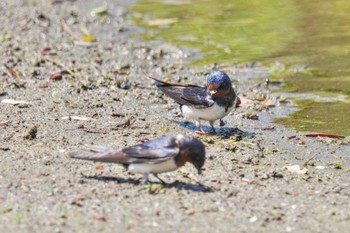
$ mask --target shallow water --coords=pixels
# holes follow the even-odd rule
[[[259,0],[252,1],[238,0],[234,1],[228,0],[213,1],[205,0],[198,1],[190,0],[173,0],[155,1],[139,0],[131,7],[136,23],[148,29],[144,35],[145,38],[155,40],[161,39],[177,45],[194,47],[199,49],[203,57],[195,61],[195,64],[251,62],[258,62],[268,66],[277,61],[286,65],[286,70],[301,66],[308,66],[309,70],[300,73],[284,72],[275,74],[270,78],[281,80],[286,84],[280,91],[312,94],[311,99],[297,100],[296,104],[300,110],[286,118],[275,119],[277,122],[302,131],[315,131],[335,133],[350,135],[350,120],[346,117],[350,115],[350,74],[350,1],[344,0],[329,1],[275,0]],[[321,102],[318,97],[337,96],[346,95],[336,101]]]

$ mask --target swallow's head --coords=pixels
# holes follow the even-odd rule
[[[205,160],[205,148],[203,143],[198,139],[194,137],[189,137],[181,135],[177,135],[178,142],[180,146],[180,159],[179,164],[182,165],[187,162],[189,162],[193,164],[197,170],[199,175],[200,173],[201,175],[201,170],[204,164]]]
[[[210,96],[215,97],[221,97],[227,95],[232,87],[232,84],[230,79],[227,74],[221,71],[214,71],[208,76],[207,81],[207,91]]]

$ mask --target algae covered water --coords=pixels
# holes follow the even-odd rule
[[[188,46],[196,48],[201,52],[202,57],[194,62],[198,64],[219,63],[258,62],[269,67],[275,60],[286,65],[286,70],[301,66],[308,66],[308,71],[299,73],[283,72],[275,74],[270,78],[282,80],[285,85],[280,91],[294,93],[306,93],[309,98],[297,98],[295,102],[299,110],[287,117],[275,119],[276,122],[301,131],[317,131],[350,135],[350,105],[350,2],[345,0],[323,1],[252,0],[248,1],[240,0],[222,0],[218,1],[206,0],[171,0],[157,1],[139,0],[130,8],[137,24],[147,29],[143,37],[153,40],[164,40],[182,46]]]

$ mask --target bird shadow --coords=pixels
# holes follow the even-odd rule
[[[135,186],[144,184],[145,185],[162,185],[162,188],[170,189],[174,188],[180,190],[187,190],[195,192],[213,192],[213,190],[209,187],[205,185],[198,182],[197,184],[187,183],[179,181],[175,181],[171,183],[165,183],[149,181],[150,182],[144,183],[137,179],[129,178],[125,178],[106,176],[90,176],[82,174],[81,175],[86,179],[91,179],[100,181],[111,182],[115,182],[119,184],[130,184],[135,185]]]
[[[216,128],[215,127],[216,133],[210,134],[212,133],[208,133],[211,131],[211,127],[204,125],[202,125],[202,129],[210,135],[217,136],[221,136],[228,137],[238,135],[248,137],[253,137],[256,135],[255,132],[249,132],[241,130],[237,128],[224,127]],[[198,129],[194,123],[188,121],[184,121],[170,120],[171,122],[179,125],[182,127],[195,132],[196,131],[198,131]]]
[[[121,184],[127,184],[138,185],[142,183],[140,180],[134,179],[129,179],[117,177],[105,176],[90,176],[82,174],[81,174],[83,178],[88,179],[101,181],[110,182],[115,182]]]

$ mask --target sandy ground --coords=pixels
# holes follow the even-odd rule
[[[26,102],[15,104],[0,102],[0,232],[345,232],[350,229],[349,144],[347,139],[310,138],[271,123],[272,117],[284,115],[290,111],[290,103],[261,110],[262,102],[249,100],[255,107],[246,105],[225,118],[226,125],[223,129],[216,125],[219,132],[216,136],[196,135],[206,143],[207,157],[203,176],[197,176],[194,168],[188,164],[175,172],[159,175],[170,184],[163,186],[155,182],[151,185],[143,185],[141,176],[127,173],[123,168],[113,164],[101,164],[70,159],[67,152],[81,150],[86,145],[93,144],[118,147],[132,145],[167,134],[178,134],[195,135],[193,124],[185,124],[175,104],[156,90],[152,81],[145,78],[142,72],[147,71],[159,78],[167,78],[174,82],[204,84],[206,75],[214,66],[195,67],[186,64],[194,54],[190,51],[160,42],[145,42],[132,35],[140,30],[130,24],[130,13],[126,9],[128,2],[108,1],[108,15],[90,16],[91,9],[101,6],[101,1],[42,1],[38,0],[22,1],[5,0],[0,2],[0,52],[1,61],[17,73],[13,75],[2,65],[0,72],[0,100],[20,100]],[[260,95],[270,98],[264,88],[246,91],[256,80],[250,78],[267,76],[268,69],[254,65],[243,66],[219,64],[219,68],[227,72],[235,83],[240,94],[246,94],[246,99],[253,99]],[[73,41],[62,25],[63,18],[74,34],[81,38],[81,28],[87,28],[97,42]],[[57,73],[63,73],[62,79],[53,79],[58,77]],[[293,169],[292,165],[299,165],[300,169]],[[65,70],[73,71],[74,77]],[[289,140],[292,135],[298,136]]]

